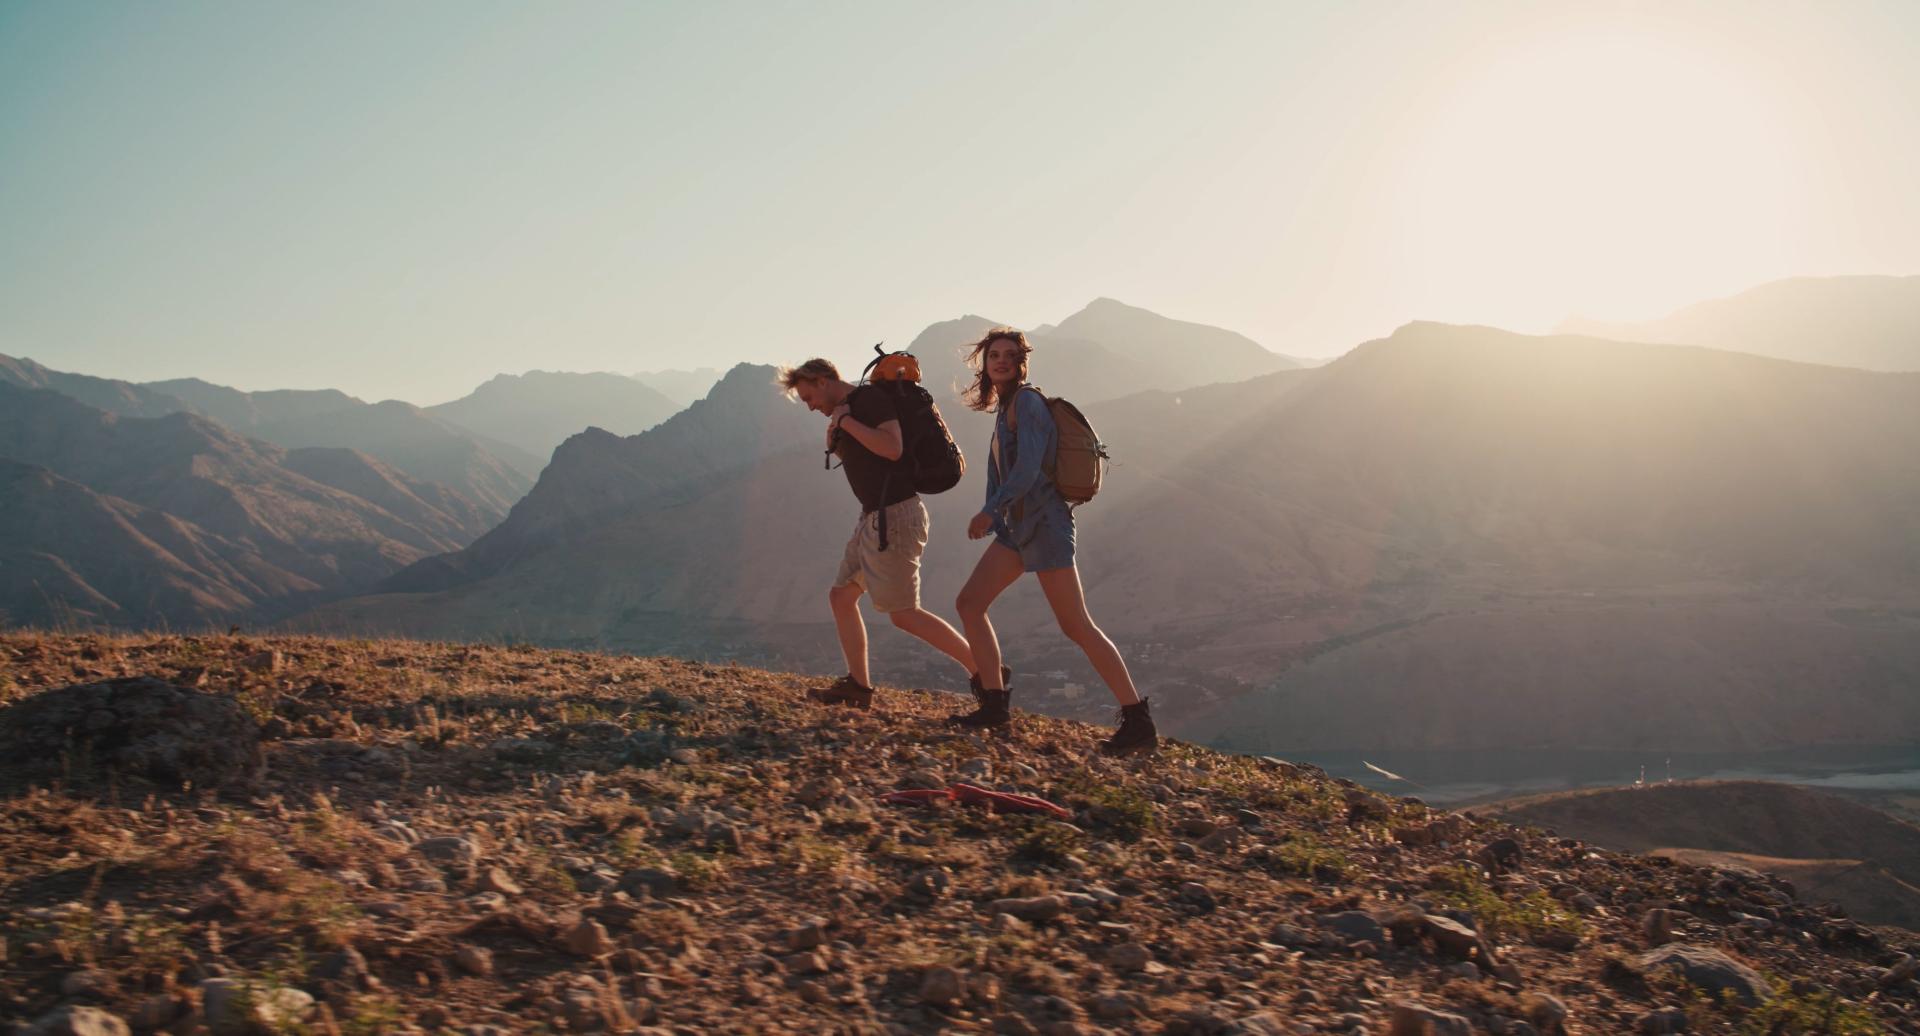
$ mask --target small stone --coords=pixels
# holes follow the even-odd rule
[[[477,846],[469,840],[458,836],[438,836],[421,840],[415,847],[415,851],[428,859],[440,864],[471,869],[478,861],[480,853]]]
[[[322,957],[311,973],[314,978],[326,982],[343,984],[353,988],[365,988],[370,973],[367,961],[359,951],[350,946]]]
[[[1219,829],[1219,825],[1213,820],[1204,818],[1190,817],[1180,820],[1176,826],[1181,833],[1193,838],[1204,838]]]
[[[1714,948],[1680,943],[1671,943],[1641,955],[1635,962],[1642,973],[1660,970],[1676,970],[1691,984],[1705,991],[1711,998],[1718,999],[1723,992],[1730,992],[1748,1006],[1756,1006],[1771,995],[1771,989],[1757,972]]]
[[[603,925],[590,919],[584,919],[564,934],[564,945],[568,952],[580,957],[598,957],[607,955],[616,948]]]
[[[794,792],[794,800],[810,808],[815,808],[839,798],[845,791],[845,784],[837,777],[826,776],[809,780],[800,785]]]
[[[1387,1036],[1472,1036],[1473,1031],[1471,1023],[1465,1018],[1459,1015],[1437,1011],[1420,1005],[1403,1001],[1391,1004]]]
[[[485,977],[493,973],[493,963],[491,951],[471,944],[461,944],[454,953],[454,964],[462,971],[474,976]]]
[[[1364,941],[1379,945],[1384,944],[1386,940],[1385,928],[1373,917],[1364,911],[1347,911],[1338,913],[1320,916],[1317,920],[1320,926],[1333,932],[1349,945]]]
[[[165,994],[159,994],[144,999],[134,1013],[130,1021],[134,1027],[143,1031],[149,1031],[162,1028],[172,1023],[182,1011],[182,1004],[172,996]]]
[[[952,888],[952,875],[945,867],[931,867],[917,872],[907,881],[906,892],[912,897],[925,901],[933,901],[945,897]]]
[[[1002,992],[1000,978],[994,974],[982,972],[970,975],[967,981],[969,1000],[978,1005],[992,1006],[1001,999]]]
[[[1314,945],[1319,942],[1319,937],[1310,931],[1291,924],[1280,924],[1275,927],[1269,935],[1269,941],[1283,947],[1294,948]]]
[[[626,871],[618,880],[618,887],[630,895],[645,894],[657,899],[666,899],[678,894],[678,873],[670,869],[655,867],[643,867]]]
[[[1246,835],[1238,827],[1222,827],[1200,840],[1197,848],[1209,852],[1217,853],[1230,850],[1238,845]]]
[[[231,978],[217,977],[200,982],[203,1013],[211,1030],[217,1034],[241,1034],[259,1028],[269,1031],[282,1031],[301,1021],[313,1008],[314,998],[301,990],[283,987],[261,988]]]
[[[1212,892],[1205,884],[1189,881],[1179,885],[1176,894],[1180,901],[1199,907],[1203,912],[1212,912],[1216,907],[1216,901]]]
[[[781,938],[788,950],[796,952],[812,949],[825,945],[827,941],[827,930],[829,923],[825,918],[811,917],[802,921],[799,925],[784,932]]]
[[[1564,1031],[1569,1010],[1565,1003],[1549,993],[1530,992],[1522,997],[1520,1002],[1528,1020],[1541,1036],[1560,1036]]]
[[[788,955],[781,961],[787,973],[795,975],[809,975],[825,973],[830,970],[830,962],[823,950],[815,950]]]
[[[1646,912],[1641,925],[1642,934],[1649,946],[1657,947],[1673,941],[1675,915],[1673,911],[1662,908],[1654,908]]]
[[[1668,1006],[1644,1013],[1635,1020],[1635,1030],[1645,1036],[1662,1036],[1687,1032],[1688,1022],[1685,1011],[1678,1007]]]
[[[503,868],[491,867],[486,870],[479,883],[482,889],[505,896],[516,897],[523,894],[523,890]]]
[[[697,749],[683,747],[674,749],[669,753],[669,757],[673,762],[685,765],[691,765],[698,764],[702,759]]]
[[[906,773],[901,780],[901,787],[909,789],[942,789],[948,787],[947,783],[939,774],[930,770],[920,769]]]
[[[114,983],[111,975],[103,970],[90,968],[70,973],[62,980],[61,989],[65,996],[88,999],[103,999],[113,992]]]
[[[737,854],[743,851],[745,839],[741,828],[737,825],[727,823],[713,824],[707,831],[706,840],[709,849],[729,851]]]
[[[1030,1022],[1020,1015],[1008,1013],[995,1016],[992,1023],[994,1032],[1000,1036],[1040,1036],[1040,1031]]]
[[[1137,1013],[1131,1003],[1125,997],[1115,994],[1104,994],[1094,998],[1089,1006],[1092,1014],[1100,1019],[1108,1021],[1116,1021],[1133,1017]]]
[[[238,663],[244,668],[254,672],[269,673],[277,672],[282,668],[283,658],[280,652],[276,650],[265,650],[247,656]]]
[[[1007,914],[1022,920],[1035,922],[1049,920],[1060,915],[1067,909],[1067,901],[1059,895],[1044,895],[1035,897],[994,900],[988,908],[993,914]]]
[[[1137,943],[1128,942],[1112,947],[1107,953],[1106,958],[1108,965],[1117,971],[1129,973],[1145,970],[1153,959],[1151,952],[1148,948]]]
[[[1511,838],[1500,838],[1482,848],[1475,856],[1475,860],[1488,873],[1497,875],[1507,872],[1521,860],[1523,852],[1518,842]]]
[[[88,1006],[69,1005],[58,1008],[38,1019],[32,1028],[22,1030],[37,1036],[129,1036],[130,1030],[126,1022],[117,1016],[101,1009]]]
[[[942,966],[929,969],[924,975],[918,995],[922,1002],[935,1007],[949,1007],[958,1004],[966,993],[966,977],[957,969]]]

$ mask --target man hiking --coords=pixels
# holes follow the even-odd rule
[[[779,382],[788,394],[828,418],[826,449],[838,458],[862,510],[828,595],[848,673],[829,686],[808,692],[813,701],[870,708],[873,694],[868,662],[867,636],[858,601],[864,592],[897,628],[930,644],[959,663],[972,679],[975,671],[967,641],[947,622],[920,607],[920,560],[928,538],[929,515],[901,461],[905,448],[899,417],[893,402],[880,390],[846,383],[831,360],[816,358],[781,372]]]

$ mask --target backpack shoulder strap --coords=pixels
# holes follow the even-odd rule
[[[1011,404],[1006,407],[1009,427],[1018,435],[1017,407]],[[1029,391],[1035,392],[1045,402],[1049,399],[1040,389],[1029,384],[1023,384],[1017,391],[1013,401],[1017,402],[1019,393]]]

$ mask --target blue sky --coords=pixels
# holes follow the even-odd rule
[[[0,350],[61,368],[139,379],[196,375],[246,388],[335,386],[362,396],[440,403],[502,370],[638,370],[857,353],[879,337],[903,343],[927,323],[971,312],[1026,325],[1055,321],[1099,295],[1246,332],[1277,351],[1329,355],[1418,317],[1546,330],[1570,313],[1634,319],[1788,274],[1920,273],[1920,120],[1912,119],[1920,4],[1646,4],[629,3],[0,3]]]

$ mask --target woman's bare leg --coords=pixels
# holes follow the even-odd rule
[[[1077,566],[1039,571],[1038,579],[1063,633],[1083,650],[1088,660],[1122,707],[1137,704],[1140,699],[1124,660],[1113,643],[1094,622],[1088,612]],[[980,657],[976,646],[976,659]]]
[[[955,602],[982,688],[989,690],[1004,690],[1001,653],[995,632],[986,613],[1000,594],[1020,577],[1024,569],[1018,554],[1000,543],[992,543],[984,552]]]

